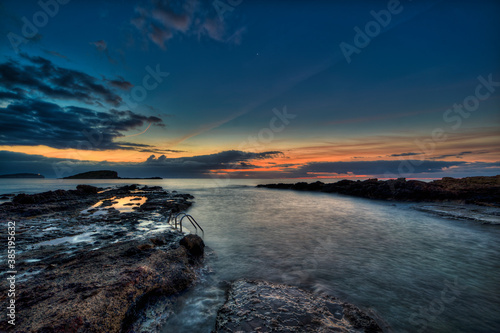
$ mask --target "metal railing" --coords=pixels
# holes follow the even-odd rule
[[[169,213],[168,222],[171,224],[173,219],[174,223],[175,228],[176,230],[179,224],[180,233],[181,231],[182,233],[182,222],[184,218],[188,218],[187,219],[195,229],[196,233],[198,232],[198,228],[204,233],[203,229],[194,218],[194,217],[188,214],[183,212],[176,214],[174,218],[172,219],[172,212]],[[180,216],[183,216],[179,219],[179,218]]]

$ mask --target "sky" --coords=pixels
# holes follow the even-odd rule
[[[430,1],[333,1],[185,0],[102,1],[62,0],[21,1],[5,0],[0,5],[0,174],[28,172],[54,179],[92,170],[115,170],[123,177],[202,178],[295,178],[300,179],[429,178],[500,175],[500,2],[491,0]]]

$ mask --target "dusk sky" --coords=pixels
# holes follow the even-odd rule
[[[116,170],[123,177],[139,177],[330,178],[434,178],[500,174],[500,1],[257,1],[253,0],[179,1],[85,1],[77,0],[7,1],[0,3],[0,174],[27,172],[58,178],[85,171],[105,169]]]

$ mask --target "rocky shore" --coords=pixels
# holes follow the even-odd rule
[[[60,190],[34,194],[5,195],[6,202],[0,205],[0,220],[16,222],[15,327],[4,320],[0,322],[0,332],[160,332],[174,309],[176,297],[196,283],[205,266],[205,244],[199,236],[192,234],[186,235],[171,227],[165,220],[171,214],[187,210],[192,204],[190,195],[166,191],[162,188],[133,185],[105,189],[79,184],[75,190]],[[228,285],[226,302],[218,311],[214,332],[383,332],[378,323],[356,307],[325,295],[316,295],[295,287],[261,281],[238,280]],[[5,272],[0,275],[0,288],[7,291],[9,287]],[[10,301],[6,292],[0,295],[0,305],[5,309]],[[0,237],[7,238],[5,227]],[[0,259],[5,260],[6,253],[0,253]]]
[[[370,179],[363,181],[342,180],[335,183],[324,183],[319,181],[312,183],[301,182],[293,184],[271,184],[259,185],[256,187],[276,189],[288,189],[302,191],[316,191],[330,193],[336,193],[374,199],[422,202],[458,202],[485,206],[500,207],[500,175],[489,177],[470,177],[458,179],[449,177],[445,177],[440,180],[426,182],[415,180],[407,180],[403,178],[381,181],[377,179]]]
[[[159,187],[131,185],[118,188],[102,189],[86,185],[79,185],[76,190],[65,191],[61,190],[30,195],[20,194],[0,206],[0,220],[16,222],[16,325],[12,326],[3,319],[0,324],[0,331],[25,332],[125,332],[142,329],[137,323],[144,319],[143,309],[155,299],[176,294],[190,287],[196,280],[197,272],[202,266],[204,251],[204,241],[196,235],[184,235],[165,224],[165,216],[187,209],[193,196],[166,191]],[[9,290],[4,272],[1,279],[1,290]],[[7,309],[7,293],[2,293],[0,300],[3,308]],[[2,230],[2,238],[7,239],[6,231]]]
[[[372,318],[353,305],[340,301],[328,295],[314,295],[296,287],[260,281],[239,280],[231,284],[227,297],[227,301],[218,311],[215,333],[244,332],[358,332],[375,333],[383,331],[377,322]]]

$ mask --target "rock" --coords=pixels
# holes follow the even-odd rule
[[[106,170],[101,170],[97,171],[91,171],[78,174],[62,178],[65,179],[119,179],[118,174],[116,171]]]
[[[273,331],[282,332],[361,332],[377,333],[383,331],[377,322],[372,318],[353,305],[342,302],[328,295],[315,295],[296,287],[259,281],[238,280],[231,285],[225,304],[219,309],[216,320],[216,326],[214,332],[218,333],[233,332],[269,332]]]
[[[468,177],[460,179],[456,179],[448,177],[430,182],[426,182],[414,180],[407,181],[405,178],[391,179],[386,181],[381,181],[375,178],[362,181],[342,180],[335,183],[324,184],[320,182],[310,183],[301,182],[294,184],[277,184],[257,185],[261,187],[276,189],[288,189],[306,191],[320,191],[330,193],[337,193],[375,199],[424,202],[455,201],[485,205],[493,205],[500,206],[500,175],[489,177]]]
[[[205,245],[203,241],[200,236],[190,234],[181,239],[179,243],[182,247],[183,245],[191,255],[196,258],[202,257],[204,255],[204,251]]]
[[[134,195],[136,185],[108,189],[100,192],[90,187],[79,187],[75,190],[59,190],[27,195],[18,195],[16,201],[0,205],[0,220],[14,220],[20,237],[16,237],[16,247],[28,250],[16,252],[16,268],[21,272],[16,283],[16,325],[14,329],[5,321],[0,321],[0,332],[146,332],[136,325],[145,317],[144,306],[154,305],[160,297],[165,299],[188,288],[194,281],[201,261],[194,259],[203,248],[199,240],[191,239],[184,247],[178,244],[185,235],[177,231],[154,232],[154,238],[150,239],[154,225],[135,228],[139,221],[157,220],[157,216],[167,216],[173,210],[177,211],[192,204],[181,199],[164,205],[171,195],[162,189],[142,193],[152,208],[149,212],[120,212],[113,208],[106,207],[98,209],[108,213],[82,216],[81,212],[104,200],[111,203],[110,199]],[[81,234],[85,235],[81,242],[56,244],[39,244],[66,237],[75,237]],[[0,289],[8,291],[8,281],[3,278],[0,282]],[[8,299],[7,293],[0,295],[0,302],[5,303]],[[171,310],[164,307],[166,313]]]
[[[19,282],[16,286],[16,332],[128,332],[130,327],[141,314],[142,308],[153,298],[162,295],[172,295],[188,288],[196,279],[195,268],[190,261],[190,255],[185,247],[156,247],[151,244],[138,244],[137,239],[121,243],[109,245],[96,251],[83,252],[75,257],[64,256],[51,259],[43,264],[47,268],[27,283]],[[0,323],[0,332],[8,332],[9,326],[5,320]],[[0,299],[4,303],[7,298],[5,293]],[[1,288],[7,287],[2,283]]]
[[[76,190],[88,194],[96,194],[98,193],[100,189],[94,186],[88,185],[77,185]]]

